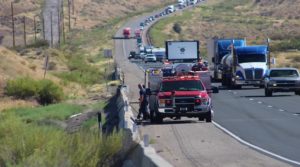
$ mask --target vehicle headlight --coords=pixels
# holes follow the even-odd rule
[[[159,106],[162,107],[171,106],[172,104],[172,100],[170,99],[159,99]]]
[[[271,81],[268,82],[269,85],[273,85],[277,83],[276,82],[271,80]]]

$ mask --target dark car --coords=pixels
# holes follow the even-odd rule
[[[272,96],[273,94],[273,92],[295,92],[296,95],[300,95],[300,78],[298,70],[294,68],[272,68],[266,72],[264,79],[265,92],[265,96]]]

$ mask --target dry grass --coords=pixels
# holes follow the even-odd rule
[[[30,101],[20,100],[8,98],[1,98],[0,101],[0,112],[4,110],[6,110],[14,108],[32,107],[34,107],[38,106],[38,103],[35,101]]]

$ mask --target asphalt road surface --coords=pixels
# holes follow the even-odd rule
[[[264,98],[263,89],[250,88],[240,90],[231,90],[221,89],[219,94],[214,94],[213,97],[214,110],[215,114],[214,121],[234,134],[238,138],[256,146],[284,157],[288,160],[300,161],[300,118],[297,113],[300,109],[297,109],[297,105],[300,101],[300,97],[292,94],[276,94],[272,97]],[[242,144],[228,135],[211,123],[200,122],[196,119],[188,119],[182,118],[181,122],[168,119],[164,119],[164,123],[160,125],[152,125],[146,122],[140,127],[142,134],[150,134],[151,142],[153,146],[160,155],[175,166],[250,166],[285,166],[296,165],[291,162],[287,163],[283,161],[279,161],[272,156],[266,154],[255,150],[246,145]],[[115,40],[115,59],[119,66],[123,71],[125,75],[125,82],[129,90],[129,98],[132,103],[133,108],[137,111],[138,107],[136,104],[138,97],[137,83],[144,83],[144,73],[142,69],[154,66],[159,66],[159,63],[149,63],[145,64],[140,61],[129,62],[128,58],[129,52],[137,49],[136,42],[133,38],[129,40]],[[122,29],[125,27],[138,28],[141,21],[151,14],[146,14],[143,16],[135,17],[130,20],[117,32],[116,36],[122,36]]]

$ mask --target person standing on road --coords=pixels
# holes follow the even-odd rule
[[[140,119],[141,115],[142,113],[143,115],[143,120],[147,119],[148,115],[147,113],[147,109],[148,101],[146,93],[146,88],[145,90],[141,84],[138,84],[138,87],[140,91],[139,92],[140,97],[139,98],[139,112],[137,118]]]

